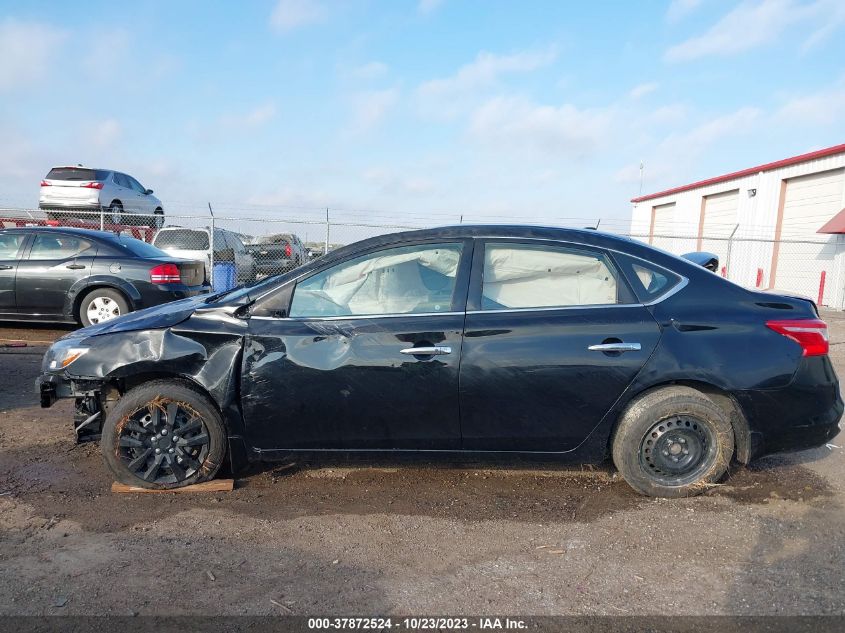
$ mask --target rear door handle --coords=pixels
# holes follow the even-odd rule
[[[587,348],[589,351],[614,352],[641,351],[641,343],[626,343],[620,342],[618,343],[606,343],[591,345]]]
[[[433,355],[443,355],[452,353],[451,347],[445,346],[429,346],[427,347],[413,347],[400,350],[400,353],[408,355],[420,356]]]
[[[0,270],[9,270],[13,268],[13,266],[11,265],[0,265]]]
[[[84,269],[85,267],[84,265],[76,264],[70,264],[65,266],[68,269],[75,270]]]

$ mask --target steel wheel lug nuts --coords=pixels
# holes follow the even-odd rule
[[[668,456],[669,454],[670,453],[666,450],[663,450],[662,452],[664,456]]]
[[[162,452],[160,448],[156,448],[155,451],[157,454]]]
[[[174,442],[178,442],[179,440],[179,439],[178,435],[175,435],[171,437]]]
[[[174,453],[175,448],[174,450],[174,448],[170,448],[169,451],[169,453]]]
[[[166,428],[161,431],[161,435],[163,436],[167,435],[167,430]]]

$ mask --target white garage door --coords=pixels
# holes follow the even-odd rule
[[[845,184],[845,170],[839,169],[786,180],[780,243],[773,284],[776,289],[786,290],[817,298],[822,270],[827,273],[823,303],[827,304],[834,298],[835,248],[832,236],[829,242],[817,243],[827,238],[815,233],[821,226],[843,208],[843,188]]]
[[[719,257],[720,269],[727,264],[727,240],[736,227],[739,196],[739,189],[726,192],[705,196],[704,201],[701,250],[714,253]]]
[[[675,203],[670,203],[653,207],[652,212],[652,229],[649,243],[659,248],[667,250],[672,250],[672,238],[670,237],[673,233]]]

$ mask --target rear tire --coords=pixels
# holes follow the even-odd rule
[[[727,470],[734,452],[734,435],[729,416],[725,411],[701,392],[687,386],[670,386],[655,390],[634,400],[623,413],[612,438],[612,453],[614,464],[628,483],[639,493],[650,496],[674,498],[698,495],[721,478]]]
[[[105,322],[131,312],[128,302],[119,291],[108,288],[97,288],[85,294],[80,301],[76,316],[79,321],[85,327]]]
[[[213,479],[224,461],[226,450],[226,432],[221,416],[209,399],[186,383],[170,380],[155,380],[140,385],[128,391],[116,404],[109,414],[102,428],[101,449],[106,463],[118,482],[150,489],[169,489],[182,487]]]
[[[108,213],[110,214],[112,222],[115,224],[121,224],[125,221],[123,215],[124,211],[122,203],[120,201],[114,200],[108,208]]]

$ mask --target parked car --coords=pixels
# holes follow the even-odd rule
[[[517,455],[596,463],[610,457],[632,488],[643,494],[670,497],[694,495],[721,479],[733,458],[744,464],[769,453],[820,446],[838,434],[843,403],[828,352],[827,330],[812,301],[756,292],[736,285],[695,264],[632,240],[592,231],[531,227],[460,226],[380,236],[338,249],[291,272],[232,292],[186,300],[81,330],[58,341],[46,352],[39,381],[43,407],[68,396],[76,399],[77,425],[99,435],[104,459],[119,481],[150,488],[173,488],[212,478],[226,458],[235,472],[248,460],[278,460],[299,454],[358,451],[376,454],[425,451],[427,455]]]
[[[255,258],[258,276],[267,276],[276,275],[288,271],[301,265],[309,259],[304,246],[298,237],[293,234],[282,233],[259,237],[254,239],[247,248]]]
[[[48,217],[59,220],[73,217],[85,219],[99,218],[101,210],[108,214],[108,221],[117,224],[146,225],[160,227],[165,222],[162,202],[153,195],[153,190],[145,188],[133,177],[123,173],[105,169],[96,169],[79,166],[53,167],[40,184],[39,208],[48,210]]]
[[[135,310],[209,292],[201,263],[173,257],[143,241],[130,237],[104,232],[73,228],[31,227],[0,230],[0,320],[19,320],[79,323],[85,326],[104,323]]]
[[[197,260],[204,262],[207,277],[211,277],[210,267],[212,262],[211,228],[187,228],[171,226],[162,228],[153,239],[153,245],[174,256]],[[214,262],[233,262],[235,267],[237,283],[247,283],[256,280],[256,264],[252,255],[246,248],[236,233],[215,227],[213,235]]]

